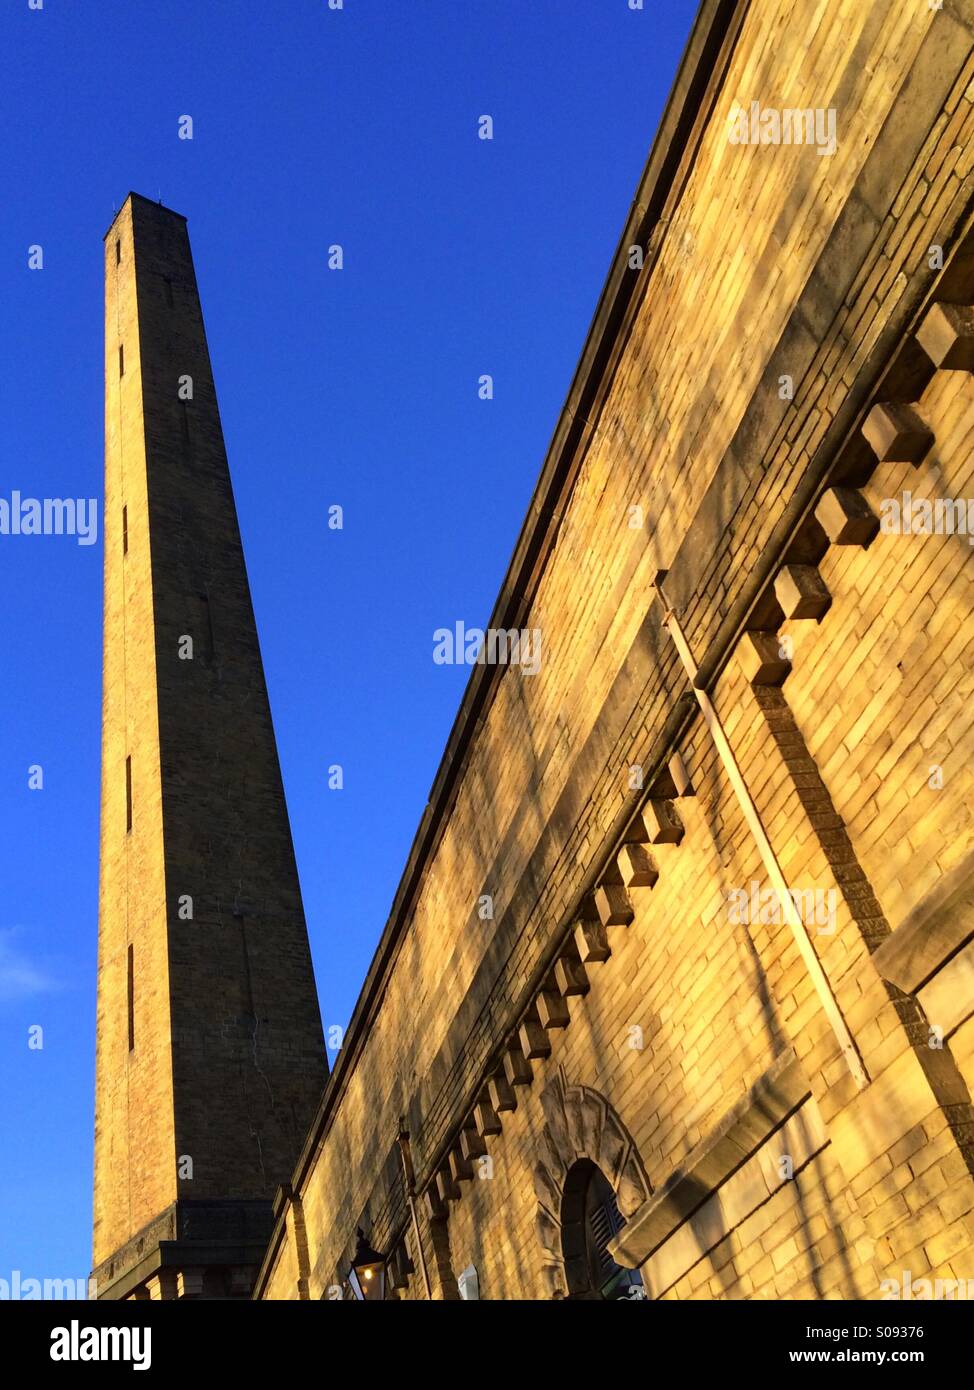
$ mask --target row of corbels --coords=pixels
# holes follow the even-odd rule
[[[460,1200],[463,1184],[474,1179],[481,1164],[488,1159],[488,1141],[502,1132],[502,1114],[517,1110],[517,1091],[534,1081],[534,1063],[551,1056],[551,1033],[567,1028],[571,1021],[568,999],[583,997],[590,991],[588,967],[606,962],[611,955],[610,932],[629,926],[634,918],[632,890],[653,889],[659,877],[659,867],[648,846],[665,844],[680,845],[685,831],[674,801],[695,794],[681,754],[675,753],[638,813],[629,822],[622,841],[589,894],[543,984],[520,1023],[507,1040],[501,1064],[489,1078],[447,1157],[424,1196],[430,1219],[443,1219],[449,1203]]]
[[[863,422],[861,434],[872,453],[872,468],[882,463],[910,463],[919,469],[934,443],[934,436],[917,403],[885,401],[874,404]],[[830,545],[868,547],[880,530],[880,522],[858,486],[834,485],[826,487],[814,510],[814,521],[807,526],[804,544],[823,551]],[[937,302],[931,307],[917,331],[916,339],[937,370],[974,371],[974,307]],[[832,605],[832,597],[816,563],[786,562],[779,568],[773,583],[775,601],[785,619],[821,621]],[[776,630],[760,627],[745,633],[738,649],[738,660],[751,685],[781,686],[790,674],[792,662]]]

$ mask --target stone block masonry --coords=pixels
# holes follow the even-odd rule
[[[323,1037],[290,830],[185,218],[132,193],[105,238],[105,596],[101,853],[97,1039],[94,1265],[101,1297],[246,1296],[271,1227],[273,1195],[294,1166],[327,1076]]]
[[[704,0],[490,626],[538,629],[545,657],[530,680],[514,667],[474,671],[375,960],[267,1249],[255,1298],[339,1297],[358,1225],[390,1256],[392,1297],[454,1299],[471,1265],[483,1299],[593,1298],[638,1289],[648,1298],[885,1298],[890,1290],[974,1279],[974,841],[969,647],[974,640],[974,553],[966,535],[893,533],[879,524],[884,497],[969,498],[974,417],[970,340],[974,293],[974,4]],[[825,112],[835,123],[835,147],[728,140],[728,118],[755,103],[764,111]],[[391,1153],[401,1127],[408,1130],[419,1222]],[[698,671],[693,683],[664,623],[663,591]],[[789,892],[772,894],[754,812]],[[693,686],[705,693],[727,743],[716,741]],[[794,918],[805,902],[827,902],[827,914]],[[483,894],[493,898],[492,922],[475,912]],[[598,1222],[580,1194],[601,1192]]]

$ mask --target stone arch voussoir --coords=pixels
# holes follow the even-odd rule
[[[538,1205],[536,1227],[543,1256],[542,1276],[550,1298],[566,1297],[568,1285],[562,1250],[561,1201],[565,1178],[575,1163],[584,1158],[598,1165],[613,1188],[621,1215],[627,1219],[651,1194],[651,1186],[634,1140],[607,1098],[594,1088],[580,1084],[569,1084],[560,1069],[540,1095],[545,1124],[537,1146],[534,1181]]]

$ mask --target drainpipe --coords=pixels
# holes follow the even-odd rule
[[[784,915],[809,974],[817,996],[859,1089],[863,1090],[870,1083],[865,1067],[795,904],[774,850],[749,791],[723,727],[708,694],[697,686],[698,668],[676,615],[667,602],[660,577],[655,586],[664,610],[663,624],[672,639],[683,664],[702,714],[739,805],[756,843],[770,881],[778,896]]]
[[[401,1123],[397,1139],[402,1166],[406,1196],[411,1218],[415,1244],[425,1287],[427,1300],[432,1300],[432,1291],[421,1237],[416,1204],[414,1174],[409,1143],[409,1135]]]

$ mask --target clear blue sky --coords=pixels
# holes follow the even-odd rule
[[[323,0],[43,0],[5,0],[0,25],[4,195],[0,207],[0,285],[6,348],[0,382],[0,497],[102,496],[102,236],[130,188],[188,216],[261,640],[326,1027],[347,1022],[389,908],[468,674],[431,660],[436,627],[487,622],[692,21],[694,0],[649,0],[641,13],[622,0],[351,0],[336,12]],[[101,666],[101,544],[81,548],[71,538],[0,536],[0,589],[4,676],[0,688],[0,1276],[82,1277],[90,1265]],[[344,245],[345,270],[327,270],[328,245]],[[328,790],[327,766],[344,765],[345,790]],[[345,531],[327,530],[330,504],[344,506]],[[481,373],[495,377],[494,401],[477,399]],[[477,139],[478,117],[493,116],[494,141]],[[28,1027],[43,1025],[44,1050],[28,1050]],[[43,246],[44,270],[28,270],[28,246]],[[194,140],[176,138],[182,114],[194,117]],[[44,790],[28,790],[28,767],[43,767]]]

